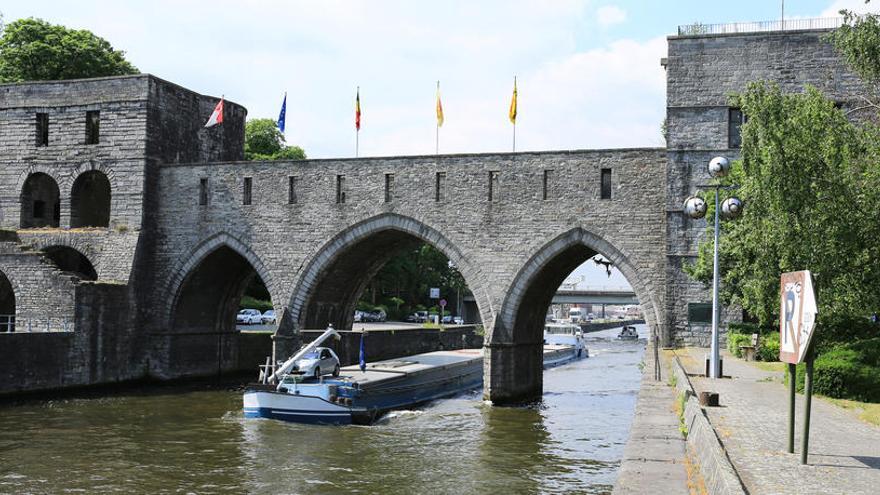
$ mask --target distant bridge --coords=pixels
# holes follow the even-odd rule
[[[552,304],[591,304],[614,305],[638,305],[639,301],[635,294],[632,290],[587,289],[587,290],[558,290],[552,299]]]

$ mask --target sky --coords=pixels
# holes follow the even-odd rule
[[[362,122],[360,137],[360,156],[429,154],[435,152],[435,86],[440,83],[445,122],[439,133],[440,153],[510,151],[513,130],[507,116],[515,75],[518,89],[517,151],[536,150],[664,146],[660,130],[665,110],[665,75],[659,61],[666,53],[666,36],[675,33],[678,25],[780,19],[780,0],[641,0],[455,0],[430,2],[398,0],[222,0],[76,1],[4,0],[0,8],[6,22],[25,17],[35,17],[73,28],[88,29],[106,39],[140,69],[203,94],[223,96],[248,108],[250,118],[277,118],[284,92],[287,96],[286,141],[303,147],[311,158],[354,156],[355,143],[354,104],[356,88],[360,87]],[[863,0],[786,0],[785,18],[835,17],[841,8],[866,10]],[[610,278],[589,262],[575,274],[587,277],[582,286],[613,287],[628,285],[618,272]]]

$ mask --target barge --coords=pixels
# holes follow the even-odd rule
[[[276,370],[272,369],[269,364],[262,366],[260,383],[249,385],[244,392],[243,401],[244,417],[249,418],[268,418],[303,423],[344,425],[357,424],[370,424],[387,411],[415,406],[483,387],[483,349],[467,349],[429,352],[400,358],[343,367],[331,377],[322,375],[315,377],[297,373],[297,362],[328,338],[339,336],[331,327],[322,336],[304,347]],[[585,349],[578,349],[571,345],[550,344],[544,346],[544,367],[557,366],[586,355]]]

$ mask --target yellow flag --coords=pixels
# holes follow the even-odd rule
[[[516,76],[514,82],[514,86],[512,98],[509,110],[509,119],[511,123],[515,125],[517,116],[517,97]]]
[[[444,117],[442,105],[440,95],[439,84],[439,80],[437,83],[436,106],[436,110],[437,126],[440,127],[444,124]]]

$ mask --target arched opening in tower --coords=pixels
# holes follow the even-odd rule
[[[6,275],[0,270],[0,332],[15,332],[15,324],[16,304],[14,291],[10,282]]]
[[[50,176],[44,173],[31,173],[23,185],[20,197],[21,212],[20,217],[20,228],[60,227],[60,197],[59,188],[55,180]]]
[[[75,181],[71,190],[71,227],[75,228],[82,227],[108,227],[110,218],[111,190],[110,182],[104,172],[93,170],[81,174]]]
[[[62,271],[73,275],[82,280],[92,281],[97,280],[98,276],[93,264],[88,258],[76,249],[66,246],[51,246],[43,249],[44,254],[53,264],[57,268]]]

